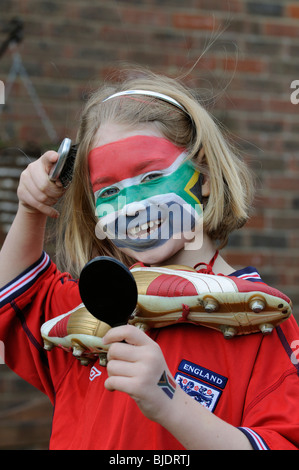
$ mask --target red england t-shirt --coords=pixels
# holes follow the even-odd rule
[[[161,426],[144,417],[133,399],[123,392],[110,392],[103,386],[107,375],[106,369],[97,360],[85,368],[69,353],[55,347],[50,353],[44,350],[40,330],[41,325],[52,318],[68,312],[81,303],[77,283],[67,274],[59,272],[45,252],[38,261],[0,291],[0,338],[5,344],[5,363],[20,376],[46,394],[54,405],[54,410],[50,449],[165,450],[183,450],[182,445]],[[268,337],[258,333],[226,340],[221,333],[205,327],[188,324],[177,324],[147,332],[161,347],[170,371],[178,384],[201,405],[205,406],[223,420],[239,428],[248,438],[255,449],[299,449],[299,368],[295,346],[299,343],[299,329],[293,317],[280,324]],[[243,279],[260,280],[258,273],[252,268],[246,268],[232,274]]]

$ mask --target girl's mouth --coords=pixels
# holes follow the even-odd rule
[[[128,228],[127,231],[127,236],[134,239],[139,238],[146,238],[154,232],[161,226],[164,221],[165,220],[153,220],[155,221],[150,221],[140,225],[138,225],[132,228]]]

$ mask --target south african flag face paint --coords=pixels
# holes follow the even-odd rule
[[[201,197],[200,174],[186,158],[187,152],[164,138],[152,136],[137,135],[95,148],[90,153],[88,157],[90,176],[96,203],[96,214],[99,219],[96,235],[100,238],[109,237],[118,248],[128,248],[136,252],[140,252],[161,246],[168,240],[172,238],[180,238],[183,234],[193,230],[197,219],[202,213]]]

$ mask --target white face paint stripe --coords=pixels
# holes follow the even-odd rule
[[[138,211],[144,210],[148,207],[159,208],[163,211],[163,206],[165,206],[165,210],[171,212],[172,206],[167,207],[167,203],[171,202],[174,206],[177,205],[177,207],[183,207],[186,212],[196,217],[196,211],[191,205],[186,203],[180,196],[174,193],[169,193],[155,196],[139,201],[138,202]],[[118,217],[122,216],[126,216],[134,210],[135,212],[137,211],[136,202],[132,202],[123,206],[120,210],[112,212],[106,215],[101,216],[101,224],[105,224],[109,223],[113,221]],[[107,209],[105,207],[105,203],[99,207],[104,213],[109,207],[109,201],[106,205]]]
[[[141,183],[141,179],[148,173],[152,173],[156,171],[160,173],[160,171],[162,176],[167,176],[171,174],[179,168],[186,158],[188,154],[187,152],[182,152],[177,158],[169,167],[161,170],[159,169],[150,171],[145,173],[146,174],[141,174],[131,178],[128,178],[114,184],[107,186],[110,187],[114,187],[120,190],[127,188],[131,186],[138,185]],[[101,196],[100,195],[103,190],[107,189],[107,187],[102,188],[94,193],[95,199]]]

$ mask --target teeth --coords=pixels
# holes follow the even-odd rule
[[[128,230],[128,235],[136,235],[143,231],[147,231],[149,229],[155,229],[160,226],[163,222],[164,221],[155,220],[157,221],[152,221],[145,223],[140,226],[133,227],[133,228]]]

